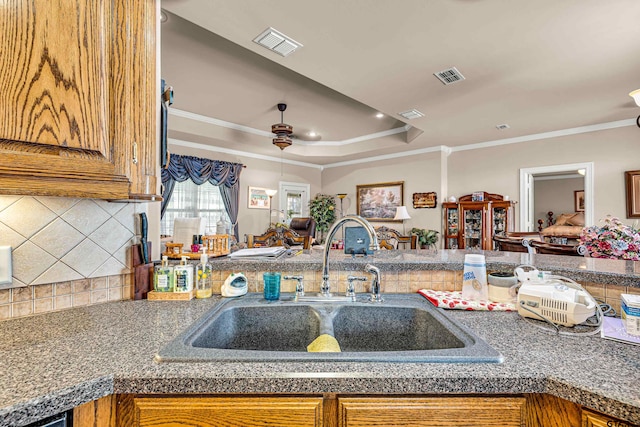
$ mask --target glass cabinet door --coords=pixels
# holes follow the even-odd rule
[[[483,243],[484,237],[483,232],[484,228],[483,223],[483,209],[481,205],[479,208],[474,208],[470,207],[463,209],[464,243],[464,249],[483,249]]]
[[[446,222],[445,227],[445,248],[450,249],[458,249],[459,225],[459,215],[457,207],[451,208],[446,208],[445,217]]]

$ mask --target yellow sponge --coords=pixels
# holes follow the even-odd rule
[[[307,346],[307,352],[341,352],[340,346],[336,338],[328,334],[322,334],[315,339],[312,343]]]

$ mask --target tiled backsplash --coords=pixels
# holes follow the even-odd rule
[[[127,274],[131,272],[130,246],[135,242],[137,213],[146,212],[146,204],[111,203],[103,200],[47,197],[13,196],[2,195],[0,199],[0,246],[8,245],[12,247],[13,271],[13,283],[9,286],[2,285],[0,288],[17,287],[75,281]]]
[[[47,312],[117,300],[130,299],[132,282],[130,273],[103,277],[78,280],[0,290],[0,320],[20,317]]]

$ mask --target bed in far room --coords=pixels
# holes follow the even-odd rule
[[[574,244],[578,242],[581,232],[585,225],[585,219],[584,212],[563,213],[559,215],[554,219],[554,212],[547,212],[547,227],[542,228],[543,220],[538,220],[539,225],[538,229],[544,240],[550,243],[565,244]]]

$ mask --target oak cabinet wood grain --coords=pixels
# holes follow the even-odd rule
[[[128,199],[137,195],[151,195],[156,192],[155,151],[157,136],[156,21],[156,0],[123,0],[115,2],[104,0],[9,0],[0,9],[0,91],[3,95],[0,100],[0,194],[44,195],[112,199]]]
[[[323,400],[321,396],[313,397],[271,397],[267,396],[241,397],[202,397],[129,397],[121,401],[121,409],[118,419],[118,427],[166,427],[184,425],[203,427],[257,427],[268,426],[291,427],[323,427]]]

